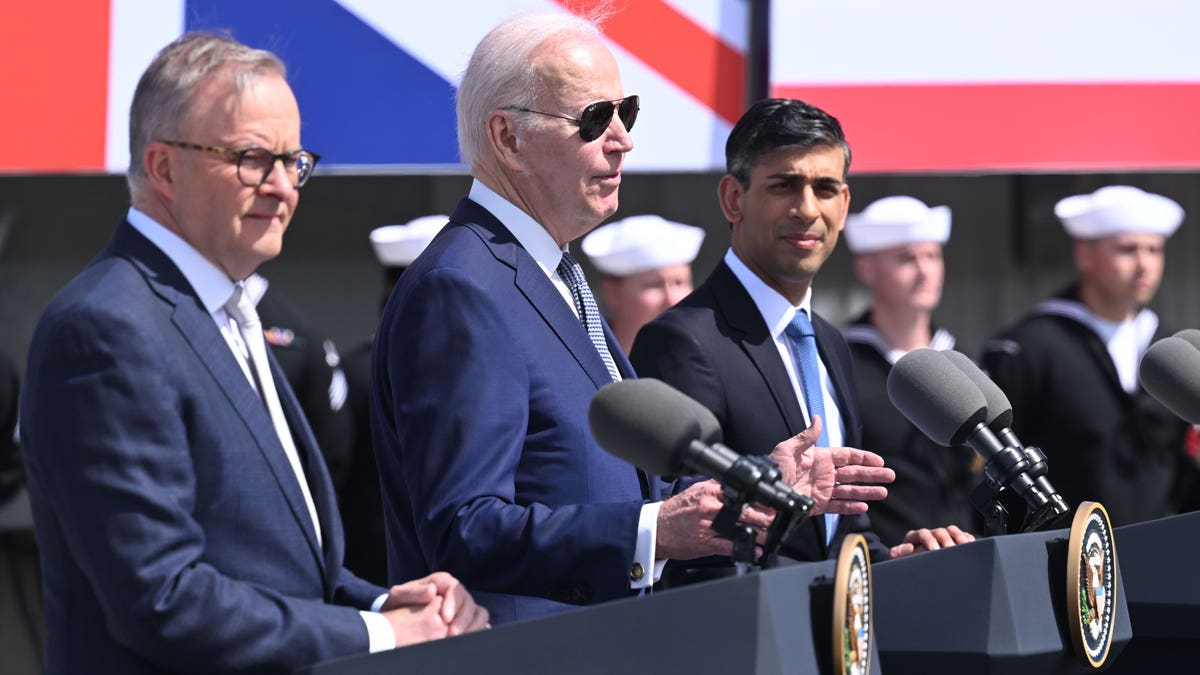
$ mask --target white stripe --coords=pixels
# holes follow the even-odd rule
[[[185,27],[184,12],[185,0],[111,0],[107,114],[106,155],[105,165],[109,172],[123,173],[129,165],[129,108],[138,80],[157,52],[180,35]]]
[[[945,83],[968,82],[1049,82],[1200,81],[1200,43],[1193,34],[1200,23],[1200,3],[1189,0],[985,0],[958,2],[951,0],[848,0],[819,4],[789,0],[772,3],[771,78],[773,83],[792,84]]]
[[[747,0],[663,0],[681,14],[687,17],[731,47],[740,52],[746,52],[748,40],[748,32],[749,4]]]

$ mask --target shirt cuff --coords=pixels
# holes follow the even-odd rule
[[[368,632],[369,642],[369,652],[373,653],[390,650],[396,647],[395,635],[388,619],[377,611],[359,611]],[[382,605],[382,600],[377,600],[373,607]],[[386,594],[381,598],[386,599]]]
[[[656,551],[657,519],[662,502],[644,504],[640,512],[634,558],[631,565],[629,576],[631,589],[636,590],[649,588],[660,579],[667,560],[655,560]],[[651,574],[646,574],[647,570],[651,570]]]

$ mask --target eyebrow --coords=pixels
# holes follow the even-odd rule
[[[793,182],[799,180],[807,180],[802,174],[791,172],[782,172],[780,173],[771,174],[766,177],[767,180],[781,180]],[[820,176],[808,181],[817,184],[821,184],[829,186],[841,186],[846,184],[844,180],[826,176]]]

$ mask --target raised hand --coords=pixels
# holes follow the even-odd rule
[[[824,448],[815,446],[823,424],[820,416],[814,416],[812,425],[797,435],[778,444],[769,456],[780,467],[782,476],[796,491],[814,499],[813,513],[856,514],[868,511],[868,502],[884,499],[887,495],[887,489],[880,485],[862,485],[894,482],[895,471],[885,467],[883,458],[876,453],[849,447]]]

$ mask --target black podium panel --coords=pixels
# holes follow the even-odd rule
[[[984,674],[1038,675],[1094,672],[1076,657],[1068,633],[1066,601],[1066,554],[1068,529],[988,538],[965,545],[916,555],[874,565],[875,629],[882,668],[887,675]],[[1111,665],[1131,638],[1132,632],[1121,580],[1118,576],[1112,644],[1106,663]],[[1124,568],[1118,552],[1118,567]]]
[[[1196,571],[1200,555],[1200,511],[1117,528],[1114,537],[1134,633],[1133,640],[1112,669],[1113,673],[1179,675],[1200,673],[1200,660],[1196,657],[1200,646],[1200,585]]]
[[[793,565],[739,577],[732,577],[579,609],[552,616],[495,627],[490,630],[376,654],[324,662],[302,672],[318,675],[358,675],[408,673],[523,675],[570,673],[574,675],[661,675],[680,672],[690,675],[766,675],[830,673],[832,658],[832,583],[836,561]],[[878,655],[872,640],[871,674],[879,675]]]

